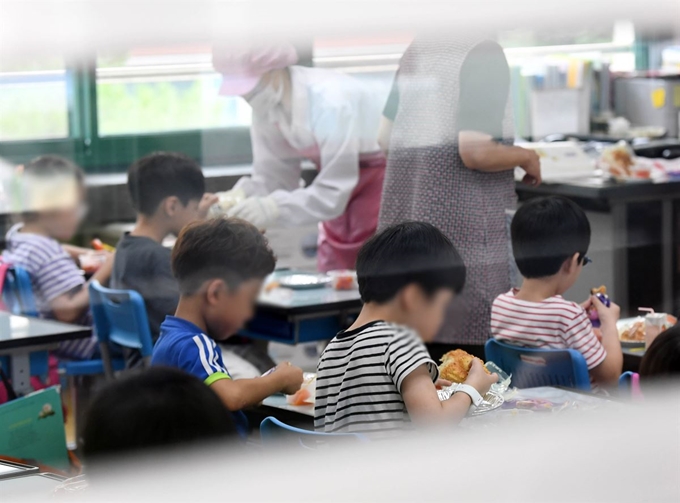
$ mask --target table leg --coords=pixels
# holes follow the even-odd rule
[[[613,203],[611,208],[613,231],[613,262],[614,284],[613,286],[612,299],[621,307],[621,317],[629,316],[630,310],[628,292],[628,243],[627,220],[627,209],[625,204],[621,203]]]
[[[19,395],[24,395],[33,391],[30,381],[30,353],[16,353],[10,355],[11,379],[12,385],[15,391]]]
[[[674,275],[673,264],[673,200],[664,200],[662,203],[662,220],[661,224],[662,228],[661,236],[662,258],[662,274],[663,296],[663,308],[665,313],[672,313],[674,308],[673,289],[673,279]]]

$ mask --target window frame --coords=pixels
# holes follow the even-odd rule
[[[83,168],[87,174],[117,173],[125,171],[128,165],[140,157],[154,151],[164,150],[179,151],[193,158],[203,166],[222,166],[252,163],[252,153],[249,127],[235,127],[181,130],[165,132],[99,136],[98,131],[96,67],[96,58],[92,57],[80,63],[66,63],[66,84],[69,134],[67,138],[33,139],[0,142],[0,157],[18,164],[24,163],[37,156],[47,154],[62,155],[71,159]],[[220,153],[206,153],[204,145],[219,137]]]

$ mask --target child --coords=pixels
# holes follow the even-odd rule
[[[89,298],[87,284],[74,259],[59,242],[71,240],[87,210],[84,201],[85,191],[82,172],[75,164],[59,156],[48,155],[35,158],[18,170],[20,206],[21,222],[10,229],[6,236],[6,248],[2,258],[6,262],[26,269],[31,278],[37,307],[41,316],[69,323],[89,323]],[[69,355],[85,358],[92,356],[96,348],[95,338],[70,344],[60,348]],[[112,265],[112,256],[90,279],[104,283],[108,281]]]
[[[650,380],[667,378],[680,378],[680,325],[676,325],[658,335],[647,350],[641,362],[639,372],[646,385]]]
[[[205,219],[210,206],[216,202],[216,196],[205,194],[204,176],[199,165],[191,159],[181,154],[166,152],[156,152],[136,161],[128,170],[128,188],[133,206],[137,212],[137,219],[134,229],[122,237],[117,246],[111,281],[112,288],[136,290],[144,299],[153,341],[157,340],[162,322],[166,315],[174,313],[179,297],[179,291],[171,270],[170,257],[172,251],[161,243],[168,234],[177,235],[184,226],[195,220]]]
[[[162,324],[160,337],[154,348],[151,365],[161,365],[179,368],[201,379],[216,392],[230,411],[237,411],[259,403],[265,398],[277,392],[293,394],[300,388],[303,379],[302,370],[287,363],[280,364],[274,371],[261,377],[232,380],[223,363],[221,351],[216,342],[226,339],[237,332],[253,314],[254,305],[261,289],[264,278],[274,270],[275,258],[264,237],[255,227],[245,221],[220,218],[191,224],[182,230],[172,252],[172,269],[179,285],[180,299],[175,316],[168,316]],[[237,420],[243,421],[243,417],[236,414]]]
[[[198,442],[227,440],[238,438],[232,417],[217,396],[198,379],[177,369],[159,367],[148,369],[113,382],[98,392],[88,410],[84,430],[83,451],[88,463],[88,472],[99,460],[114,454],[130,454],[152,448],[185,446]]]
[[[315,428],[327,432],[362,432],[377,436],[389,436],[409,427],[409,422],[428,423],[459,421],[467,412],[473,400],[481,400],[498,376],[486,374],[481,361],[475,359],[465,383],[467,387],[447,401],[440,402],[435,385],[439,372],[423,343],[431,341],[440,329],[445,311],[455,294],[461,292],[465,279],[465,266],[460,256],[448,238],[431,224],[409,222],[390,227],[370,239],[360,250],[357,261],[358,284],[364,305],[355,323],[346,331],[339,333],[329,344],[319,360],[316,391]]]
[[[588,259],[586,255],[590,242],[590,227],[586,214],[574,203],[562,197],[548,197],[529,201],[516,212],[511,226],[512,246],[518,268],[524,279],[520,289],[515,289],[497,297],[492,306],[491,328],[493,337],[501,341],[528,347],[563,349],[569,348],[577,350],[584,356],[593,382],[598,385],[615,385],[621,373],[623,358],[616,325],[619,315],[619,307],[613,303],[608,309],[595,295],[581,305],[564,300],[561,295],[575,283]],[[595,308],[601,321],[602,343],[597,338],[585,309]]]

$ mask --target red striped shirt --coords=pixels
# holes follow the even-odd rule
[[[496,297],[492,307],[491,320],[492,335],[495,339],[526,347],[561,349],[575,349],[583,355],[590,370],[603,362],[606,356],[606,351],[593,332],[592,325],[584,309],[576,303],[568,301],[557,295],[540,302],[535,302],[520,300],[515,297],[515,290]]]

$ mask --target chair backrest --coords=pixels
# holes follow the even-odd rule
[[[526,348],[507,344],[490,338],[485,345],[485,355],[487,360],[492,361],[507,373],[512,375],[512,384],[519,388],[524,388],[546,386],[560,386],[584,390],[591,390],[589,372],[584,358],[577,350],[569,349],[562,350]]]
[[[124,347],[139,350],[143,358],[150,357],[153,349],[153,343],[144,302],[140,294],[132,290],[116,290],[103,287],[96,281],[91,281],[89,287],[90,301],[94,324],[98,339],[101,344],[112,342]]]
[[[8,311],[14,314],[35,317],[39,316],[35,300],[31,281],[29,273],[23,268],[18,266],[3,264],[4,276],[2,284],[2,300]]]
[[[265,418],[260,425],[260,433],[262,444],[266,446],[279,445],[283,443],[293,443],[305,449],[314,449],[322,445],[326,445],[331,443],[348,442],[362,443],[368,441],[367,436],[357,433],[328,433],[311,431],[291,426],[286,424],[275,418],[270,416]]]
[[[618,384],[619,384],[619,391],[621,395],[625,394],[636,400],[642,399],[642,393],[640,385],[640,379],[639,374],[630,371],[626,371],[620,376]]]

